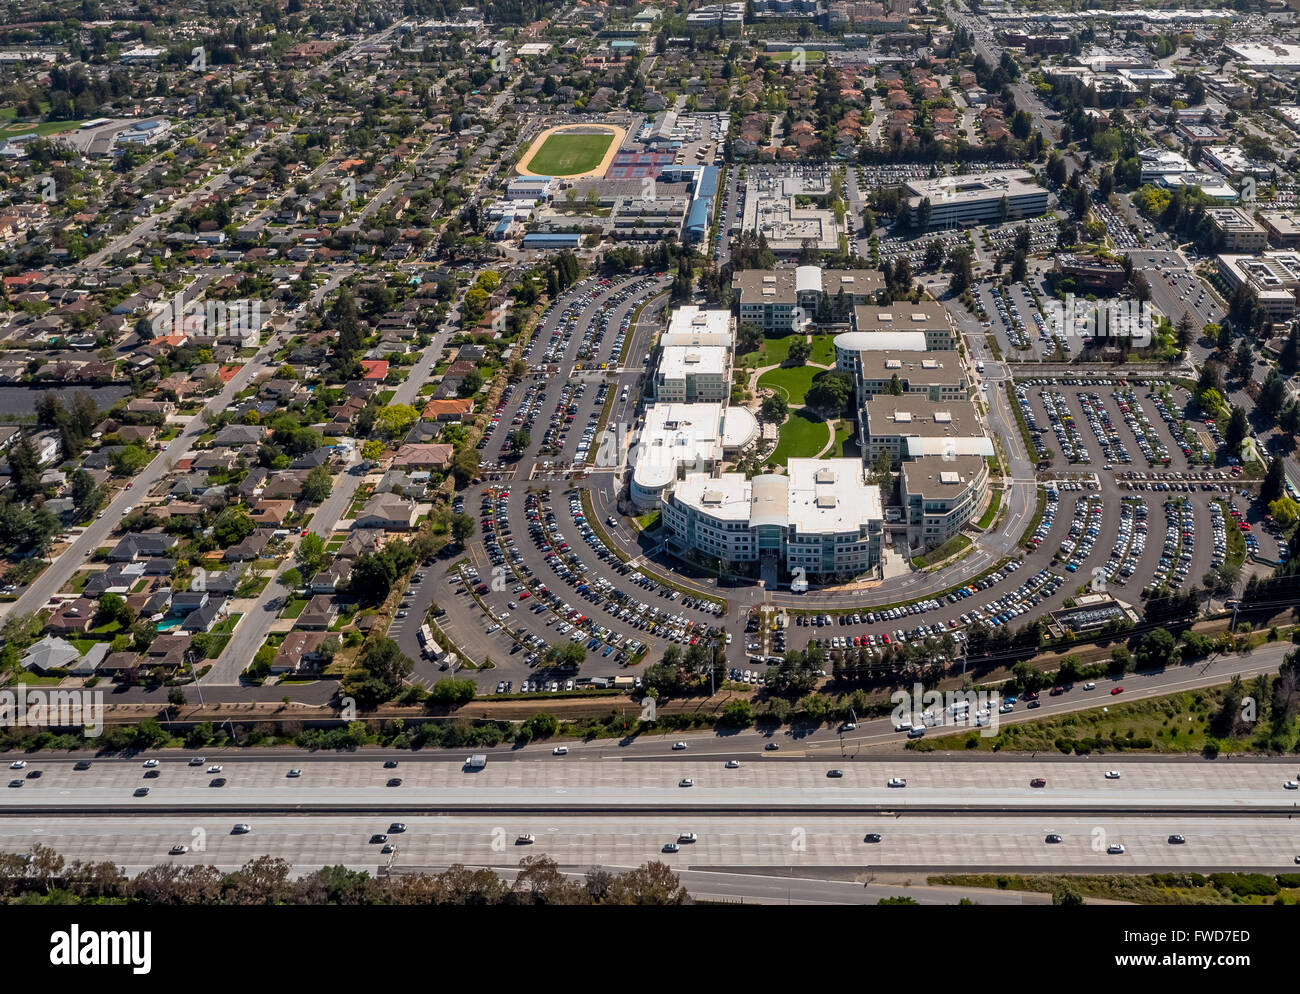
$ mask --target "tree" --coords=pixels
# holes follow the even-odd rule
[[[1062,885],[1053,892],[1052,897],[1052,904],[1055,906],[1080,906],[1084,904],[1084,899],[1078,892],[1068,885]]]
[[[929,227],[931,221],[933,206],[929,197],[925,197],[919,204],[917,212],[917,227],[924,230]]]
[[[1272,369],[1261,386],[1257,403],[1258,410],[1271,420],[1276,418],[1281,411],[1285,398],[1285,384],[1276,369]]]
[[[1206,332],[1213,337],[1218,351],[1225,356],[1231,348],[1233,334],[1231,322],[1226,322],[1219,327],[1212,324],[1206,324]],[[1210,332],[1211,327],[1216,330]]]
[[[1282,409],[1278,419],[1278,427],[1288,438],[1290,446],[1294,446],[1294,439],[1300,432],[1300,405],[1295,402],[1288,402]]]
[[[100,624],[110,624],[116,622],[121,628],[128,628],[135,619],[135,614],[122,596],[112,593],[106,593],[101,595],[97,603],[97,618],[102,619]]]
[[[227,548],[240,542],[255,530],[255,525],[246,509],[239,506],[231,506],[222,510],[217,516],[213,524],[213,538],[219,546]]]
[[[1248,432],[1248,426],[1245,409],[1234,405],[1231,414],[1225,435],[1225,443],[1230,453],[1235,455]]]
[[[1192,342],[1194,325],[1190,315],[1185,309],[1176,326],[1176,343],[1180,353],[1186,352]]]
[[[327,498],[332,490],[332,477],[328,469],[323,465],[319,465],[312,468],[307,475],[302,486],[301,494],[304,499],[313,504],[319,504]]]
[[[476,526],[473,517],[467,514],[457,512],[452,515],[451,522],[451,534],[456,541],[463,543],[474,534]]]
[[[362,455],[363,459],[373,462],[382,458],[386,450],[385,444],[378,440],[371,440],[364,443],[362,447]]]
[[[783,397],[775,394],[765,399],[761,407],[761,414],[764,420],[774,423],[782,423],[788,415],[789,405]]]
[[[1138,669],[1162,669],[1168,666],[1177,665],[1180,660],[1180,652],[1173,634],[1167,629],[1161,628],[1150,632],[1143,637],[1136,655]]]
[[[1275,457],[1270,462],[1260,489],[1260,501],[1267,506],[1284,496],[1284,489],[1285,467],[1281,458]]]
[[[1232,365],[1232,370],[1235,375],[1243,380],[1248,379],[1253,368],[1254,362],[1254,355],[1249,342],[1244,339],[1238,344]]]
[[[744,698],[736,698],[728,703],[720,719],[720,723],[730,728],[749,728],[753,723],[753,712],[749,701]]]
[[[1294,321],[1289,330],[1287,339],[1279,358],[1279,364],[1282,372],[1289,376],[1293,375],[1300,370],[1300,329]]]
[[[846,411],[852,399],[853,393],[853,384],[851,375],[845,372],[832,370],[818,373],[805,395],[805,406],[827,417],[838,417]]]
[[[323,537],[314,533],[310,532],[302,537],[294,553],[294,559],[304,576],[311,577],[320,570],[325,552],[325,543]]]
[[[452,464],[452,470],[459,485],[464,486],[473,480],[478,475],[480,459],[477,449],[468,445],[463,445],[454,454]]]
[[[1281,527],[1290,529],[1300,518],[1300,504],[1288,496],[1283,496],[1267,504],[1269,512]]]
[[[338,332],[334,354],[334,369],[341,372],[351,368],[355,361],[355,353],[360,350],[362,343],[362,332],[355,300],[350,290],[345,287],[340,292],[336,300],[334,309]]]
[[[526,429],[520,428],[511,433],[509,436],[513,450],[521,455],[531,444],[531,435]]]
[[[133,443],[124,446],[112,455],[111,464],[114,471],[118,476],[128,476],[135,475],[151,461],[151,455],[144,447],[138,444]]]
[[[633,906],[664,906],[685,904],[689,896],[676,875],[665,863],[654,861],[614,877],[611,882],[605,900],[606,904]]]
[[[811,348],[805,338],[801,336],[796,338],[790,345],[788,356],[788,360],[790,364],[800,366],[805,365],[811,354]]]
[[[357,659],[357,669],[350,673],[343,681],[344,692],[353,697],[364,707],[373,707],[396,696],[402,689],[404,681],[414,669],[414,662],[402,653],[396,642],[386,637],[377,637],[367,642]]]
[[[960,294],[969,288],[973,280],[973,266],[969,250],[965,247],[960,245],[951,250],[948,259],[948,265],[952,275],[949,288],[953,294]]]
[[[71,483],[71,496],[79,516],[86,519],[97,512],[104,502],[104,494],[102,490],[95,482],[93,477],[84,469],[78,469],[73,473]]]
[[[380,431],[390,438],[394,438],[404,435],[419,417],[418,412],[409,404],[390,404],[381,410],[376,420],[376,424]]]

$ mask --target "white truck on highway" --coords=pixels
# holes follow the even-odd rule
[[[485,754],[472,754],[465,760],[464,767],[467,770],[477,770],[484,769],[487,764],[487,758]]]

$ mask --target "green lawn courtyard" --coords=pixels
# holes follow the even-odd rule
[[[826,334],[814,336],[811,345],[810,362],[827,366],[833,366],[835,362],[835,350],[833,342],[834,336]]]
[[[796,336],[790,334],[785,336],[764,338],[762,346],[758,350],[747,353],[740,357],[740,366],[753,369],[784,363],[788,357],[790,345]]]
[[[814,376],[823,370],[812,366],[796,366],[770,370],[758,378],[758,387],[772,389],[789,403],[791,407],[799,407],[803,405],[805,395],[811,384]]]
[[[791,411],[789,419],[780,427],[777,447],[767,461],[769,465],[780,464],[784,466],[789,458],[804,458],[814,456],[826,446],[830,436],[828,426],[825,421],[814,419],[803,410]]]

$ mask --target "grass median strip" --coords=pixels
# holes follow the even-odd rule
[[[981,530],[987,529],[994,521],[998,513],[1000,506],[1002,494],[1002,489],[995,487],[992,491],[989,505],[985,512],[976,525]]]
[[[925,568],[945,560],[969,548],[973,543],[968,536],[958,534],[952,537],[938,547],[922,555],[913,557],[912,563],[915,568]]]
[[[1037,530],[1043,519],[1047,503],[1047,491],[1041,487],[1036,487],[1036,504],[1035,511],[1022,535],[1022,544],[1028,549],[1030,540]]]

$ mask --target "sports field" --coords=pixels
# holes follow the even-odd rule
[[[616,140],[620,137],[615,128],[597,131],[553,130],[539,138],[519,170],[520,174],[565,177],[576,177],[584,175],[601,175],[616,150]]]

